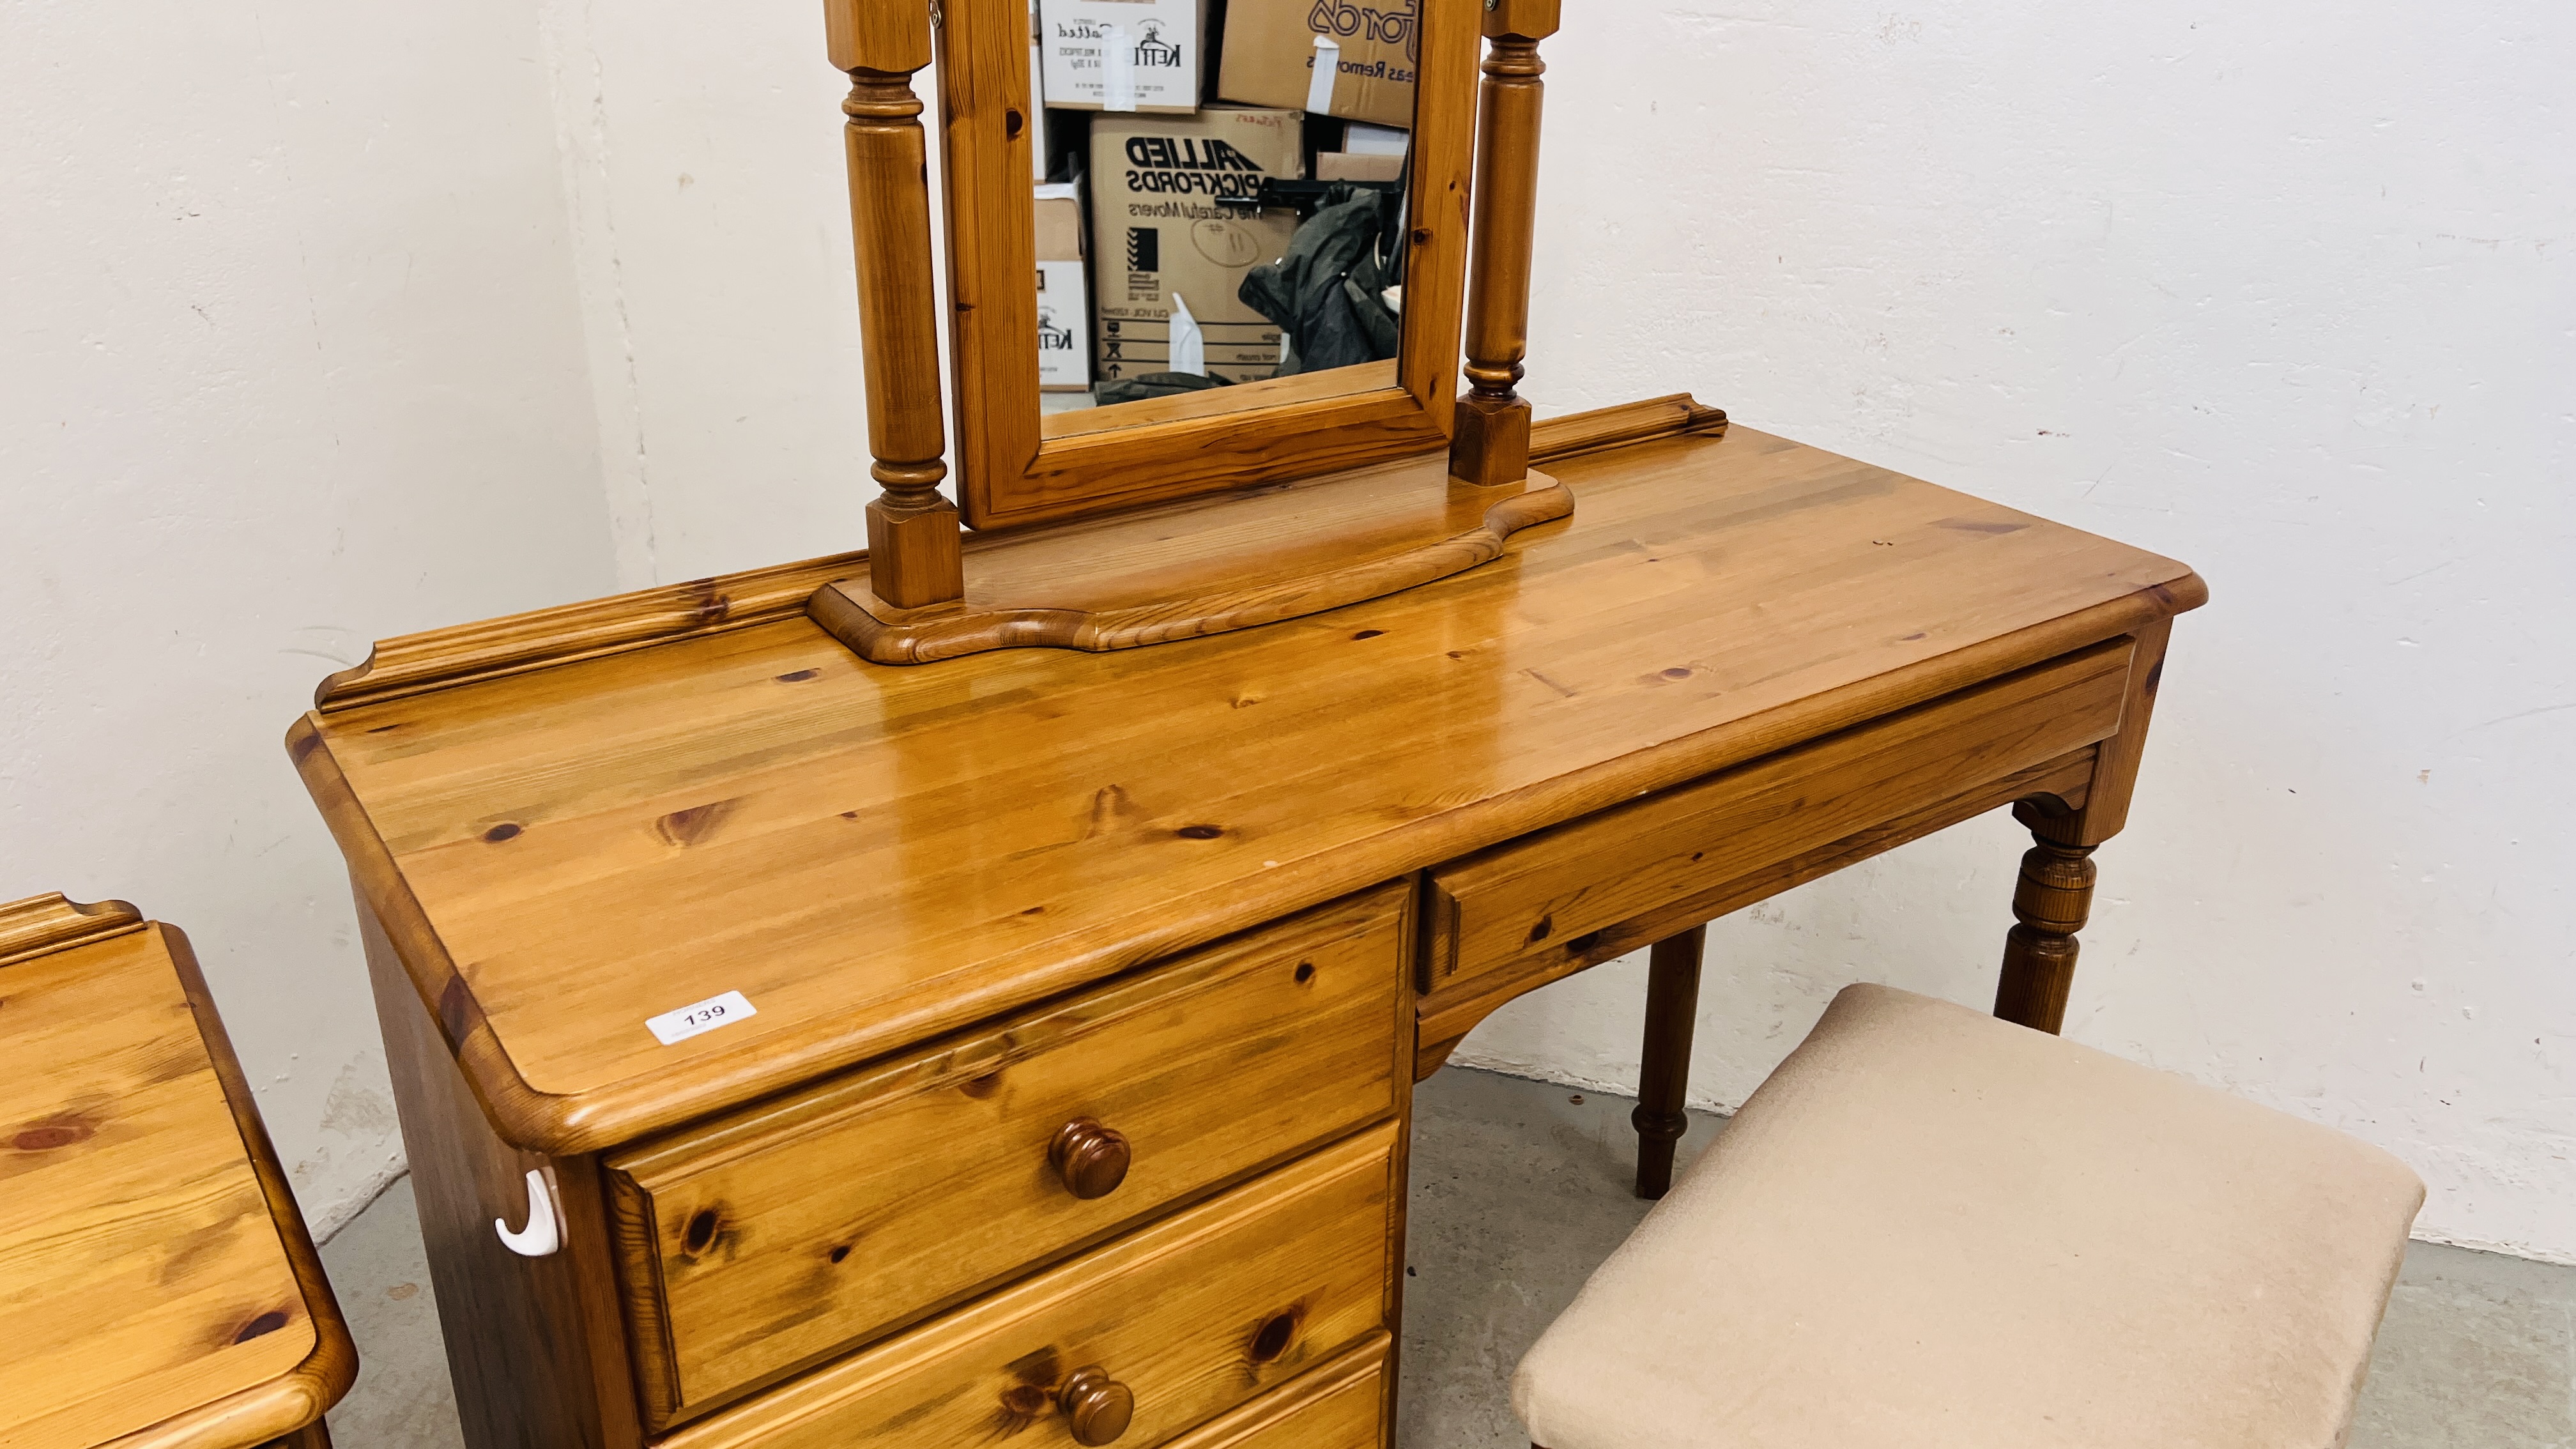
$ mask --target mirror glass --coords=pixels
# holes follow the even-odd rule
[[[1037,329],[1042,435],[1058,437],[1394,387],[1402,331],[1407,197],[1420,44],[1414,0],[1029,0]]]

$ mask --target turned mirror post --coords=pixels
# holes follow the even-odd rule
[[[1482,30],[1490,46],[1483,64],[1474,185],[1474,244],[1465,347],[1471,391],[1458,404],[1450,454],[1451,477],[1480,486],[1515,484],[1527,478],[1531,406],[1515,392],[1525,355],[1544,71],[1537,46],[1559,28],[1560,0],[1486,0]]]
[[[958,602],[963,595],[959,510],[938,491],[946,470],[933,281],[926,142],[912,75],[933,63],[930,0],[826,0],[827,36],[832,65],[850,75],[851,90],[844,104],[848,167],[865,361],[865,387],[873,476],[883,491],[866,508],[871,588],[879,600],[897,610],[911,610]]]

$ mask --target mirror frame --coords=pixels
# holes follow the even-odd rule
[[[1402,339],[1397,360],[1371,364],[1381,380],[1353,385],[1352,368],[1223,388],[1225,408],[1210,393],[1121,405],[1113,422],[1095,422],[1091,410],[1042,416],[1037,363],[1033,171],[1027,0],[945,0],[937,44],[959,506],[968,527],[984,530],[1044,522],[1350,467],[1444,447],[1453,430],[1466,273],[1482,14],[1479,0],[1417,0],[1420,47]]]

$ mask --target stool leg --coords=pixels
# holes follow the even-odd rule
[[[2076,933],[2086,924],[2095,884],[2094,846],[2062,844],[2034,831],[2035,846],[2023,858],[2012,906],[2019,923],[2009,931],[1994,1016],[2053,1034],[2061,1029],[2079,949]]]
[[[1670,1186],[1676,1144],[1687,1128],[1686,1093],[1706,926],[1701,925],[1652,945],[1639,1099],[1631,1119],[1640,1140],[1636,1195],[1651,1200],[1663,1197]]]

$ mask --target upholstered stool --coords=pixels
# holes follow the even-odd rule
[[[1852,986],[1521,1361],[1512,1400],[1536,1443],[1558,1449],[2329,1449],[2341,1444],[2423,1186],[2394,1157],[2338,1133],[2036,1031],[1890,988]]]

